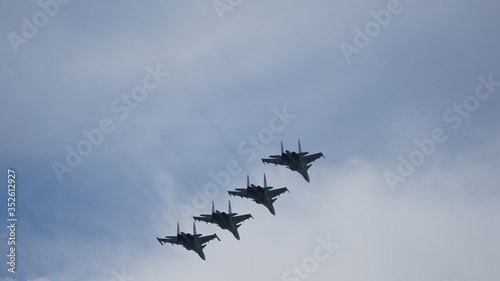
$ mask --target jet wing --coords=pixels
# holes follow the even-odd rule
[[[216,234],[212,234],[214,235],[210,235],[199,237],[197,240],[197,244],[198,242],[201,246],[202,245],[209,242],[210,241],[216,238],[220,241],[220,240]]]
[[[255,199],[253,197],[249,196],[246,190],[247,189],[237,189],[234,191],[228,191],[229,194],[235,196],[239,196],[243,198],[243,197],[251,199]]]
[[[167,236],[164,238],[157,238],[157,239],[163,246],[163,243],[169,243],[174,244],[181,245],[183,244],[179,242],[176,236]]]
[[[232,222],[233,220],[234,224],[236,224],[240,223],[250,218],[253,218],[251,214],[246,214],[244,215],[236,216],[232,218]]]
[[[275,156],[271,155],[272,156],[269,156],[274,158],[261,159],[263,163],[273,164],[278,165],[284,165],[283,161],[282,160],[281,156]]]
[[[275,189],[268,191],[268,195],[272,197],[270,198],[273,198],[280,195],[285,192],[289,192],[287,188],[285,187],[281,188]]]
[[[213,221],[211,216],[209,215],[201,215],[201,217],[194,217],[193,216],[194,220],[199,221],[203,221],[207,223],[214,223],[214,221]]]
[[[309,163],[313,162],[319,158],[325,156],[321,153],[314,153],[316,154],[307,155],[303,157],[303,161],[305,165],[309,164]]]

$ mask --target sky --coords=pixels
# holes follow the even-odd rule
[[[0,5],[0,76],[2,81],[0,167],[3,172],[0,196],[0,281],[68,281],[251,280],[440,281],[499,280],[500,238],[500,67],[499,4],[494,1],[413,1],[409,0],[343,1],[256,1],[234,0],[182,1],[98,1],[42,0],[38,1],[3,1]],[[213,225],[197,223],[198,233],[220,236],[205,247],[206,261],[179,246],[160,245],[155,238],[175,234],[177,221],[184,232],[192,232],[192,215],[209,214],[211,201],[224,212],[230,198],[233,212],[254,216],[239,228],[241,241]],[[325,154],[309,169],[311,183],[284,167],[263,164],[260,159],[280,152],[280,141],[286,149],[296,151],[299,138],[304,151]],[[275,201],[276,215],[249,200],[229,196],[226,191],[245,186],[247,174],[254,184],[262,184],[264,173],[270,186],[290,189]],[[8,197],[15,198],[15,222],[8,217]],[[8,193],[9,174],[15,174],[15,192]]]

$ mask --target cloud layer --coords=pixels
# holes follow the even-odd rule
[[[0,268],[0,280],[83,281],[192,279],[231,280],[497,280],[500,274],[495,264],[500,252],[495,239],[499,234],[499,153],[498,94],[499,68],[496,2],[364,1],[353,4],[295,0],[284,3],[259,1],[220,1],[230,6],[221,19],[212,1],[172,3],[158,1],[111,3],[50,0],[0,4],[0,20],[3,98],[0,109],[2,123],[1,168],[17,170],[17,275]],[[222,241],[208,243],[205,262],[181,247],[159,245],[155,237],[174,234],[177,220],[186,231],[191,229],[191,212],[209,213],[211,199],[223,210],[227,205],[227,190],[244,186],[247,173],[254,183],[260,183],[265,172],[270,185],[291,189],[276,200],[276,217],[254,202],[232,198],[233,211],[255,216],[240,227],[241,241],[210,225],[198,224],[199,233],[218,233]],[[259,159],[279,152],[280,141],[292,151],[300,138],[303,149],[312,153],[321,151],[327,156],[312,164],[310,184],[288,169],[262,164]],[[384,175],[388,170],[399,176],[400,159],[419,154],[426,155],[391,189]],[[443,130],[447,138],[427,154],[415,143],[431,138],[436,127]],[[491,97],[472,102],[481,78],[491,76]],[[145,83],[149,68],[168,73],[154,88]],[[396,4],[401,8],[386,25],[375,17]],[[360,32],[376,26],[366,46],[359,46]],[[5,266],[7,243],[4,229],[0,234],[0,253]],[[360,49],[347,59],[341,48],[343,42]],[[67,167],[59,178],[54,170],[55,161]],[[25,38],[24,43],[12,44],[12,33]],[[275,111],[294,116],[283,121]],[[216,186],[211,195],[206,193],[207,186]],[[323,244],[338,245],[331,251]]]

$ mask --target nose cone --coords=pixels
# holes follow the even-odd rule
[[[309,183],[310,181],[309,175],[305,175],[304,177],[307,182]]]
[[[270,204],[267,206],[270,212],[274,215],[275,215],[275,210],[273,205],[271,204]]]
[[[199,255],[204,261],[205,259],[205,254],[201,251],[197,253],[199,254]]]
[[[299,174],[301,174],[307,182],[310,182],[310,179],[308,174],[307,171],[303,171]]]

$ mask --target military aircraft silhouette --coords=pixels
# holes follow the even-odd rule
[[[229,231],[233,234],[236,239],[240,240],[240,236],[237,229],[241,226],[241,222],[253,217],[249,214],[241,215],[237,216],[237,213],[232,213],[231,206],[231,201],[228,202],[228,212],[221,212],[215,209],[213,200],[212,203],[212,214],[202,214],[198,217],[192,217],[197,221],[203,221],[207,223],[217,224],[220,228],[225,229]]]
[[[275,215],[275,210],[273,204],[276,200],[275,196],[276,197],[285,192],[289,192],[286,187],[281,188],[273,189],[273,187],[268,187],[266,177],[264,173],[264,187],[253,185],[255,184],[250,184],[249,177],[247,174],[247,188],[236,188],[235,191],[228,191],[229,195],[236,196],[240,196],[241,198],[245,197],[251,199],[257,203],[257,204],[261,204],[267,207],[272,214]]]
[[[324,156],[321,152],[309,155],[308,156],[308,152],[302,152],[300,140],[298,142],[298,152],[291,152],[288,150],[284,151],[283,146],[283,142],[281,142],[281,155],[270,155],[268,159],[262,159],[263,163],[287,166],[290,170],[295,171],[302,175],[307,182],[310,182],[310,178],[307,170],[311,167],[311,163],[319,158]]]
[[[187,250],[191,250],[195,252],[205,261],[205,255],[203,251],[206,245],[205,244],[212,240],[216,238],[220,241],[219,237],[215,234],[206,236],[202,236],[201,234],[197,234],[196,229],[195,223],[193,221],[193,234],[181,232],[179,227],[179,223],[177,223],[177,236],[165,236],[165,238],[157,238],[161,245],[164,243],[168,243],[180,245],[187,249]]]

